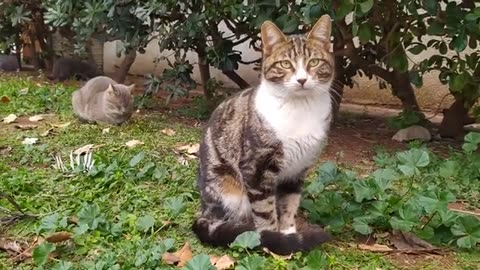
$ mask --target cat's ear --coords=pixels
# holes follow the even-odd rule
[[[131,84],[130,86],[127,86],[127,88],[130,94],[132,94],[134,90],[135,86],[135,84]]]
[[[112,95],[116,94],[116,91],[113,85],[111,84],[109,84],[107,89],[106,92]]]
[[[272,53],[272,49],[275,44],[286,41],[286,37],[285,36],[279,28],[272,22],[267,20],[262,24],[261,29],[261,37],[262,41],[263,53],[264,57],[268,57]]]
[[[306,39],[314,39],[321,42],[323,45],[324,49],[329,50],[331,45],[330,36],[331,38],[331,29],[332,25],[330,16],[328,15],[323,15],[316,23],[308,34]]]

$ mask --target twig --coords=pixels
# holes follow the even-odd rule
[[[475,216],[480,217],[480,213],[475,212],[466,210],[454,209],[449,208],[449,210],[464,214],[472,215]]]

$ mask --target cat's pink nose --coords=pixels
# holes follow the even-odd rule
[[[302,78],[301,79],[297,79],[297,82],[301,84],[303,86],[307,80],[308,79]]]

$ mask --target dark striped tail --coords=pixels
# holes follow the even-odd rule
[[[309,225],[298,233],[288,234],[284,234],[280,232],[272,231],[265,231],[261,232],[261,246],[266,248],[275,254],[286,255],[300,251],[307,251],[312,249],[321,244],[330,240],[331,236],[318,226],[314,225]],[[254,226],[247,224],[236,224],[232,222],[226,222],[219,225],[211,231],[210,228],[210,222],[203,218],[201,218],[196,220],[192,227],[193,230],[201,242],[215,246],[221,246],[226,247],[235,240],[236,237],[243,232],[255,230]]]

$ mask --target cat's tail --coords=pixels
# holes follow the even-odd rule
[[[300,251],[308,251],[321,244],[330,240],[331,236],[320,227],[316,225],[309,224],[301,227],[298,233],[285,234],[280,232],[272,231],[263,231],[260,233],[261,237],[261,246],[266,248],[275,254],[286,255]],[[226,221],[222,221],[212,222],[204,218],[199,218],[194,223],[192,227],[194,232],[201,242],[215,246],[222,246],[226,247],[235,240],[238,235],[247,231],[255,231],[255,227],[251,224],[242,224]]]

